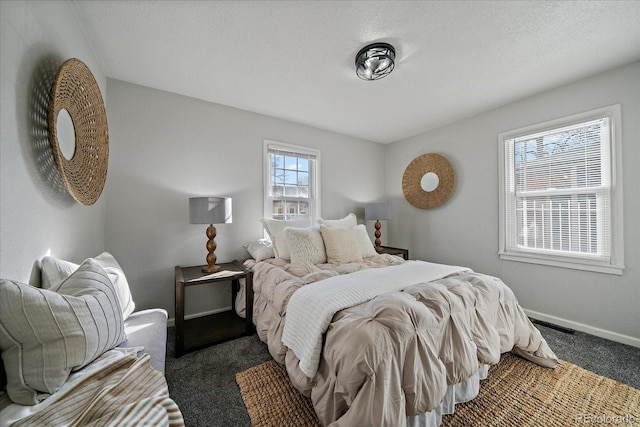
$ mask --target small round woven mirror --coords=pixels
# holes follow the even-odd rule
[[[455,186],[455,173],[452,165],[444,156],[432,153],[422,155],[416,158],[409,164],[405,170],[402,181],[402,187],[403,193],[407,201],[412,205],[421,209],[428,209],[437,207],[444,203],[451,195]]]
[[[88,67],[80,60],[73,58],[63,63],[59,69],[51,89],[48,112],[49,140],[52,147],[55,163],[64,184],[71,196],[80,204],[93,205],[101,195],[106,179],[108,164],[108,132],[106,112],[98,84]],[[58,121],[61,112],[71,118],[72,130],[63,129],[61,124],[69,119]]]

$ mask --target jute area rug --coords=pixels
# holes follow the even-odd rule
[[[492,426],[520,427],[525,426],[631,425],[640,426],[640,391],[611,379],[603,377],[561,359],[556,369],[546,369],[506,352],[498,364],[490,368],[488,378],[481,381],[479,396],[470,402],[456,405],[456,414],[443,416],[443,427]],[[237,374],[236,378],[253,427],[318,427],[320,424],[313,410],[310,400],[301,395],[291,384],[284,368],[274,361],[269,361]]]

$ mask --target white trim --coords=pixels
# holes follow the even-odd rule
[[[640,338],[637,338],[603,329],[576,322],[550,315],[531,310],[524,309],[525,314],[531,318],[578,331],[635,347],[640,348]]]
[[[498,253],[501,260],[521,262],[558,267],[566,268],[610,274],[619,275],[623,275],[624,266],[616,266],[603,262],[599,262],[595,260],[579,259],[573,259],[569,257],[527,253],[517,254],[512,251],[507,253]]]
[[[616,104],[552,120],[498,134],[499,172],[499,242],[498,257],[502,260],[523,262],[604,273],[609,274],[622,275],[625,268],[624,261],[623,202],[622,171],[621,105]],[[515,251],[507,248],[508,235],[506,210],[509,200],[506,195],[507,189],[508,175],[514,171],[507,169],[506,160],[508,140],[524,135],[537,133],[544,130],[556,127],[563,127],[599,118],[609,116],[611,135],[610,157],[611,161],[611,254],[609,262],[600,262],[589,257],[554,255],[549,255],[526,251]]]
[[[312,219],[313,223],[320,217],[321,209],[321,155],[320,150],[310,148],[302,146],[285,143],[264,139],[263,144],[263,216],[268,216],[267,207],[270,203],[266,186],[270,178],[268,174],[270,168],[268,154],[268,149],[278,149],[305,154],[309,154],[315,156],[315,163],[313,179],[315,188],[314,201],[314,216]]]

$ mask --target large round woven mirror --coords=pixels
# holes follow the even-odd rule
[[[403,176],[402,185],[403,193],[407,201],[417,208],[426,209],[434,208],[444,203],[450,196],[455,186],[455,173],[451,164],[444,156],[432,153],[422,155],[414,159],[406,168]]]
[[[63,63],[59,69],[51,88],[48,112],[49,139],[56,165],[66,189],[75,200],[84,205],[91,205],[97,201],[104,187],[107,173],[109,144],[106,111],[99,87],[89,68],[80,60],[73,58]]]

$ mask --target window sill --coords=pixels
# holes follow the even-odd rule
[[[591,260],[563,259],[557,256],[553,257],[549,256],[533,254],[513,253],[502,252],[498,254],[501,260],[512,261],[551,266],[557,267],[596,272],[615,275],[623,275],[624,265],[613,265]]]

